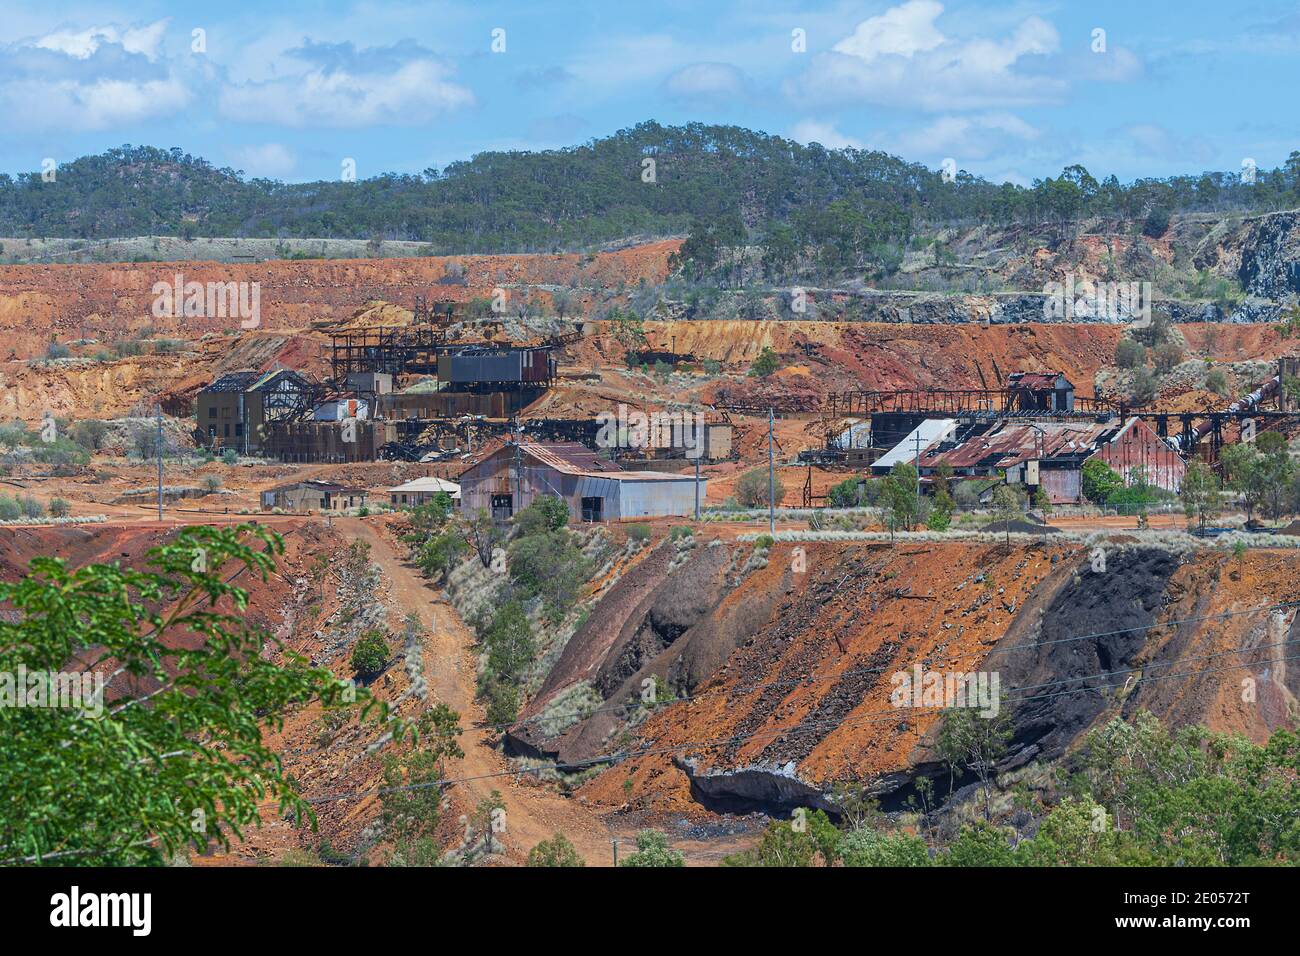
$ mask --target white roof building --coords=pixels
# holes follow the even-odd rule
[[[922,422],[901,441],[872,464],[872,470],[878,472],[887,472],[897,463],[915,464],[918,458],[918,454],[923,455],[930,447],[947,439],[956,430],[958,423],[953,419],[928,419]]]
[[[460,485],[456,483],[432,476],[427,476],[414,479],[386,490],[393,505],[412,504],[420,504],[431,499],[440,492],[446,492],[454,500],[459,500],[461,496]]]

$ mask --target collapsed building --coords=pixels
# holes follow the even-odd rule
[[[264,510],[276,508],[289,511],[339,511],[366,506],[368,491],[363,488],[349,486],[334,482],[315,480],[305,480],[280,486],[261,492],[261,503]]]
[[[1141,483],[1175,493],[1180,490],[1186,465],[1175,448],[1138,417],[1124,419],[1024,421],[1012,418],[993,422],[963,422],[957,419],[930,420],[922,424],[872,465],[875,472],[884,473],[897,462],[915,463],[922,477],[934,476],[945,465],[955,478],[1005,476],[1009,483],[1044,489],[1053,504],[1082,503],[1082,468],[1091,459],[1103,461],[1128,484]]]

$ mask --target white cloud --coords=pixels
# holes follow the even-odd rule
[[[1145,66],[1141,58],[1132,51],[1123,47],[1113,47],[1102,53],[1081,53],[1076,59],[1076,71],[1082,78],[1102,82],[1129,82],[1141,78],[1145,72]]]
[[[89,58],[105,44],[119,45],[127,53],[141,54],[151,61],[157,60],[168,19],[162,19],[144,26],[123,28],[113,25],[91,27],[77,31],[57,31],[38,38],[31,44],[39,48],[61,53],[82,60]]]
[[[818,143],[829,149],[864,148],[862,141],[843,134],[831,123],[809,119],[797,123],[790,131],[791,138],[804,144]]]
[[[749,85],[745,74],[738,68],[730,64],[709,62],[691,64],[676,71],[665,82],[665,89],[673,97],[685,100],[737,100],[745,96]]]
[[[273,178],[282,178],[288,176],[297,167],[297,158],[291,150],[279,143],[267,143],[265,144],[249,144],[235,149],[231,152],[237,166],[253,176]]]
[[[190,92],[178,80],[166,79],[140,82],[105,79],[90,83],[82,83],[70,80],[51,82],[10,82],[0,87],[0,110],[13,125],[35,129],[68,129],[99,130],[169,115],[183,109],[190,101]]]
[[[80,30],[57,31],[0,47],[0,113],[11,128],[23,130],[96,130],[172,116],[192,101],[191,88],[172,66],[161,59],[161,44],[167,20],[161,20],[142,26],[95,26]]]
[[[1041,134],[1038,129],[1013,114],[1001,112],[961,116],[942,116],[923,127],[898,134],[889,139],[889,148],[910,159],[925,161],[932,157],[953,157],[961,164],[967,160],[984,159],[1003,152],[1010,147],[1037,140]]]
[[[958,39],[945,35],[935,23],[945,8],[934,0],[911,0],[859,24],[852,34],[838,42],[830,51],[815,55],[807,71],[786,85],[787,94],[798,103],[862,102],[939,112],[1021,106],[1060,101],[1066,89],[1066,82],[1053,74],[1030,71],[1035,59],[1057,53],[1060,39],[1053,25],[1033,15],[1023,20],[1003,39],[980,37]]]
[[[933,0],[912,0],[902,5],[859,23],[853,34],[837,43],[833,48],[836,52],[846,54],[868,62],[882,55],[896,55],[910,57],[917,53],[931,50],[943,43],[946,37],[935,27],[934,22],[943,10],[943,5]]]
[[[475,97],[468,88],[451,81],[451,67],[412,41],[406,40],[390,47],[356,49],[351,43],[329,44],[308,43],[283,55],[288,75],[264,81],[228,85],[221,93],[219,105],[224,117],[245,122],[268,123],[292,127],[362,127],[380,125],[406,126],[423,124],[447,113],[475,104]]]

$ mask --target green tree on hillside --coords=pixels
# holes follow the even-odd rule
[[[1183,478],[1180,494],[1187,517],[1196,519],[1199,528],[1204,529],[1209,519],[1219,514],[1222,504],[1221,483],[1217,475],[1202,461],[1194,461],[1188,465]]]
[[[201,852],[212,840],[224,846],[260,820],[259,807],[269,798],[298,823],[315,818],[265,739],[262,728],[277,728],[294,708],[315,703],[331,709],[348,707],[354,692],[325,668],[315,668],[245,621],[249,594],[235,584],[234,567],[266,580],[283,548],[279,538],[262,527],[184,528],[169,543],[149,550],[144,570],[114,564],[89,564],[72,571],[63,559],[37,556],[20,579],[0,584],[0,599],[13,613],[0,621],[0,673],[97,671],[113,676],[114,696],[95,707],[0,707],[0,859],[7,862],[101,865],[160,864],[189,848]]]

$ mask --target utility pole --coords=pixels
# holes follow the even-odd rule
[[[616,869],[618,865],[618,837],[611,838],[611,842],[613,850],[613,864]]]
[[[769,407],[769,430],[768,434],[769,456],[769,532],[773,537],[775,533],[775,521],[774,517],[775,501],[774,454],[774,441],[773,437],[774,421],[774,409]]]
[[[700,454],[697,454],[694,461],[695,469],[694,509],[694,520],[699,523],[700,517]]]
[[[523,508],[522,501],[523,488],[522,481],[522,462],[521,449],[518,440],[518,433],[516,433],[515,450],[514,454],[516,494],[511,510],[512,515]]]
[[[157,419],[157,496],[158,516],[159,522],[163,520],[164,499],[163,494],[163,422],[160,402],[156,407]]]
[[[917,511],[918,517],[920,512],[920,498],[921,494],[920,473],[920,463],[921,437],[919,426],[918,427],[915,439],[916,450],[915,457],[916,483],[916,489]]]

